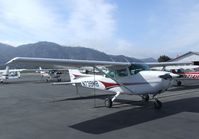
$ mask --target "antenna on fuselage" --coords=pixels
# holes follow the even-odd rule
[[[94,86],[94,91],[93,89],[94,93],[94,108],[96,108],[96,94],[95,81],[95,75],[96,75],[95,71],[96,69],[94,65],[93,70],[94,74],[93,72],[94,76],[94,80],[93,84]]]

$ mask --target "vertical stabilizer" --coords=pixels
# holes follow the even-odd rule
[[[43,68],[39,67],[39,71],[42,71],[42,69]]]
[[[20,71],[17,72],[17,77],[20,78],[21,76]]]
[[[3,71],[3,76],[8,76],[9,74],[9,66],[6,66],[6,68],[4,72]]]
[[[69,74],[71,82],[75,80],[76,79],[83,77],[85,77],[85,74],[83,74],[77,69],[69,69]]]

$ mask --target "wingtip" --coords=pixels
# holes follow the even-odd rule
[[[5,65],[7,65],[12,64],[15,60],[19,58],[20,57],[16,57],[8,61]]]

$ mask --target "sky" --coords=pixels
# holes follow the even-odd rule
[[[0,42],[16,46],[29,43],[35,43],[39,41],[45,41],[54,42],[66,46],[81,46],[95,49],[109,54],[120,55],[124,55],[132,57],[141,58],[152,57],[157,58],[161,55],[167,55],[173,58],[179,55],[192,51],[199,52],[199,0],[0,0]]]

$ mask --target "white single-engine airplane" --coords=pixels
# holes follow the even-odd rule
[[[0,70],[0,83],[3,83],[7,80],[17,79],[20,78],[20,72],[24,69],[11,69],[11,71],[7,65],[5,70]]]
[[[174,66],[158,67],[153,67],[150,69],[155,70],[162,70],[171,72],[175,74],[180,75],[178,76],[180,77],[175,79],[176,83],[173,85],[179,85],[177,86],[186,85],[192,85],[199,84],[199,66],[197,65],[177,65],[179,66]]]
[[[37,72],[39,72],[42,78],[46,80],[47,82],[51,80],[56,79],[59,83],[61,81],[61,77],[62,73],[61,70],[51,69],[42,69],[40,66],[38,71],[37,69]],[[63,72],[63,69],[62,70]]]
[[[35,58],[21,57],[17,57],[6,63],[9,64],[26,64],[28,63],[34,65],[46,65],[61,66],[71,67],[79,68],[82,67],[93,67],[95,72],[96,69],[105,75],[85,74],[80,74],[76,71],[69,70],[71,79],[71,82],[63,82],[59,84],[78,84],[84,87],[97,89],[111,91],[116,93],[114,97],[105,99],[105,105],[110,108],[117,97],[122,93],[138,95],[145,101],[149,101],[149,95],[151,95],[154,102],[154,109],[161,109],[162,103],[158,100],[156,96],[161,93],[165,91],[169,88],[171,84],[172,78],[177,77],[177,75],[169,72],[163,71],[150,71],[147,65],[140,63],[116,62],[101,61],[81,60],[58,59],[44,58]],[[97,67],[102,66],[107,68],[108,72],[107,73]],[[175,63],[168,63],[167,65],[173,64]]]

